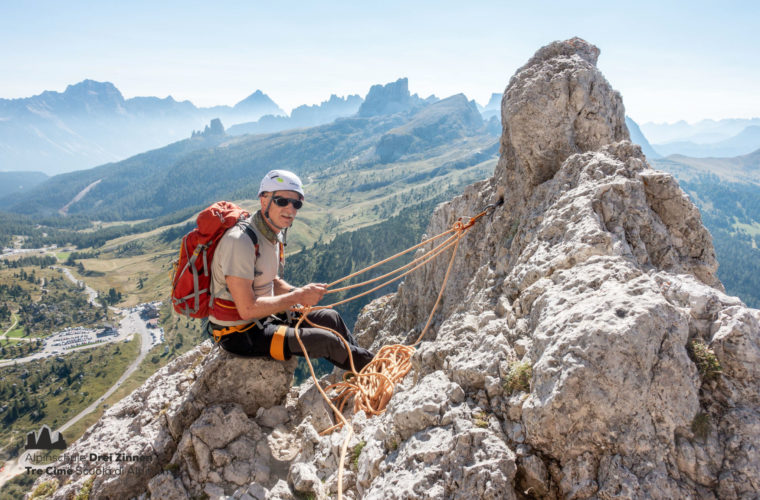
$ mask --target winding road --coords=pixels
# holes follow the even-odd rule
[[[124,383],[137,369],[145,358],[152,347],[160,343],[154,340],[155,336],[147,326],[147,322],[140,317],[141,308],[132,308],[128,313],[124,310],[111,307],[115,312],[124,315],[118,327],[119,335],[108,341],[112,342],[125,340],[130,336],[135,334],[140,336],[140,351],[138,355],[114,384],[102,395],[90,405],[57,429],[57,431],[62,432],[69,428],[85,416],[94,411]],[[0,471],[0,487],[9,480],[25,470],[25,466],[29,465],[22,460],[24,452],[21,456],[7,462]],[[0,367],[16,363],[22,363],[50,356],[52,354],[44,351],[27,357],[0,362]],[[98,292],[85,284],[85,291],[88,295],[90,303],[97,304]],[[105,343],[100,343],[93,345],[88,345],[56,353],[59,355],[74,351],[92,348]],[[63,270],[64,274],[73,282],[80,283],[67,268],[55,267]],[[17,324],[15,323],[4,334],[8,333]]]
[[[14,321],[12,325],[1,335],[0,336],[0,340],[8,338],[7,336],[10,331],[13,330],[18,323],[18,317],[14,314],[13,313],[14,319]],[[23,339],[27,341],[31,341],[33,339]],[[15,339],[13,340],[17,340],[19,339]]]

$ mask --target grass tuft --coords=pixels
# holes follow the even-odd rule
[[[74,499],[75,500],[89,500],[92,489],[95,477],[94,475],[88,478],[83,485],[82,489],[78,492]]]
[[[391,451],[395,451],[397,450],[399,446],[399,442],[396,438],[392,439],[388,442],[388,446]]]
[[[483,411],[478,411],[480,412],[475,413],[473,419],[474,425],[480,428],[487,428],[489,425],[489,416],[487,412]]]
[[[356,469],[358,468],[358,460],[361,453],[363,449],[366,445],[366,441],[362,440],[362,441],[358,443],[354,447],[352,452],[351,461],[353,468]]]
[[[58,482],[54,480],[50,480],[42,483],[37,486],[32,493],[29,500],[40,499],[44,499],[50,496],[57,490],[58,486]]]
[[[521,362],[515,362],[510,365],[510,369],[503,386],[506,392],[511,395],[517,392],[530,392],[530,382],[532,375],[532,367],[530,363],[526,361]]]
[[[693,340],[689,345],[688,352],[690,357],[697,367],[700,375],[703,381],[707,381],[717,379],[722,372],[722,369],[714,351],[705,344],[697,340]]]

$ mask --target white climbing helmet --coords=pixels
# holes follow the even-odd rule
[[[270,170],[264,177],[261,182],[258,194],[259,197],[263,193],[283,190],[294,191],[300,194],[303,199],[305,195],[300,178],[292,172],[285,170]]]

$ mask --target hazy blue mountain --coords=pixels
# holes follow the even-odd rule
[[[225,137],[225,130],[223,125],[220,119],[215,118],[205,127],[203,131],[193,131],[191,138],[202,137],[206,138],[217,137]]]
[[[193,130],[201,128],[213,118],[221,118],[227,125],[255,120],[266,114],[283,114],[282,110],[268,97],[259,90],[233,107],[198,108],[188,101],[178,102],[172,98],[140,97],[125,99],[113,83],[85,80],[74,85],[69,85],[64,92],[46,91],[38,95],[19,99],[0,99],[0,150],[4,152],[0,158],[0,170],[40,170],[49,174],[91,167],[106,162],[117,161],[143,151],[162,146],[190,135]]]
[[[258,90],[236,104],[232,107],[224,106],[216,106],[208,108],[199,108],[206,121],[215,117],[219,118],[223,121],[231,124],[235,124],[249,122],[257,119],[265,115],[277,116],[286,114],[280,107],[265,94]]]
[[[135,97],[125,101],[125,104],[128,109],[130,114],[148,119],[152,117],[163,116],[161,117],[183,116],[190,120],[196,119],[197,109],[190,101],[176,101],[170,96],[162,99],[157,97]]]
[[[285,114],[266,94],[258,90],[249,96],[236,104],[233,108],[233,112],[243,115],[258,114]]]
[[[313,106],[304,105],[293,109],[290,116],[264,116],[256,122],[240,124],[230,127],[226,132],[231,135],[270,133],[296,128],[309,127],[329,123],[338,118],[350,116],[357,114],[363,117],[386,115],[390,115],[400,112],[412,112],[428,104],[440,101],[434,94],[422,100],[417,94],[411,95],[408,89],[408,79],[402,77],[394,83],[372,85],[365,100],[356,94],[343,98],[332,95],[329,100]]]
[[[500,122],[501,118],[501,102],[503,94],[499,93],[493,93],[485,107],[481,110],[481,114],[484,120],[488,120],[492,117],[496,117]]]
[[[365,117],[383,115],[388,115],[411,110],[424,104],[424,101],[416,95],[410,95],[407,78],[401,78],[394,82],[383,85],[379,84],[371,87],[364,101],[361,105],[358,111],[358,116]]]
[[[270,114],[264,116],[255,122],[244,123],[232,126],[227,130],[228,134],[233,135],[271,133],[289,129],[317,126],[331,122],[338,118],[354,115],[363,101],[359,95],[350,95],[346,97],[339,97],[333,94],[328,100],[316,105],[303,105],[293,109],[290,116],[274,116]]]
[[[48,175],[42,172],[30,171],[11,171],[9,172],[0,172],[0,198],[10,195],[20,195],[48,179]]]
[[[674,123],[656,123],[648,122],[641,125],[641,129],[651,143],[656,145],[674,142],[692,142],[698,144],[703,144],[719,142],[730,138],[742,132],[748,126],[760,126],[760,117],[751,119],[730,119],[714,120],[708,119],[692,124],[686,122],[682,120]]]
[[[721,158],[698,158],[681,155],[671,155],[666,158],[656,159],[652,164],[657,168],[671,172],[680,180],[692,180],[701,176],[714,176],[725,182],[754,184],[760,187],[760,148],[758,150],[750,154],[733,157]]]
[[[662,157],[651,145],[640,129],[638,125],[634,120],[627,116],[626,115],[625,121],[630,133],[631,141],[641,146],[644,153],[648,159],[658,158]]]
[[[760,125],[752,125],[745,128],[738,134],[727,139],[717,142],[703,144],[699,144],[691,141],[681,141],[655,145],[656,149],[664,155],[669,155],[676,154],[694,157],[733,157],[748,154],[760,148]]]
[[[220,199],[254,197],[261,177],[269,169],[280,168],[292,170],[307,178],[321,175],[330,168],[372,169],[377,163],[388,133],[408,139],[405,149],[397,156],[413,159],[465,148],[472,155],[497,143],[488,133],[474,104],[461,94],[429,105],[418,97],[414,109],[389,115],[340,118],[329,124],[271,134],[232,136],[217,133],[221,123],[182,141],[117,162],[86,170],[55,176],[28,192],[22,204],[13,198],[1,199],[0,205],[3,209],[43,214],[55,213],[66,207],[66,213],[87,215],[103,220],[139,219],[153,217]],[[476,155],[469,160],[468,166],[486,159]]]

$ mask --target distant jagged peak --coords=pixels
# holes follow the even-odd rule
[[[359,102],[359,103],[363,102],[363,98],[357,94],[352,94],[345,96],[339,96],[335,94],[331,94],[328,100],[321,104],[332,103],[355,102]]]
[[[338,96],[332,93],[328,99],[317,104],[310,105],[306,104],[301,105],[293,109],[291,113],[291,117],[303,111],[310,110],[317,110],[337,107],[354,106],[358,108],[364,100],[358,94],[354,94],[345,96]]]
[[[109,82],[101,82],[89,79],[85,79],[79,83],[68,85],[63,93],[66,95],[80,95],[84,93],[87,93],[91,95],[94,93],[101,94],[111,94],[120,96],[123,100],[123,97],[121,93],[113,83]]]
[[[203,132],[199,131],[193,131],[191,138],[202,137],[219,137],[225,135],[225,129],[220,119],[219,118],[215,118],[210,121],[209,125],[206,125]]]
[[[413,100],[408,88],[408,78],[404,77],[395,81],[384,85],[378,84],[371,87],[364,101],[358,111],[358,115],[362,117],[394,114],[409,109],[416,99]]]
[[[47,90],[38,95],[17,100],[33,108],[40,106],[59,112],[68,113],[90,113],[94,111],[119,110],[123,107],[125,101],[123,96],[112,82],[101,82],[89,79],[85,79],[79,83],[68,85],[63,92],[51,91]]]
[[[419,120],[433,115],[438,116],[445,114],[457,115],[462,116],[466,115],[469,122],[476,126],[482,125],[482,119],[478,111],[475,101],[469,100],[465,94],[459,93],[440,100],[432,101],[429,106],[424,108],[416,114],[412,122],[419,121]]]
[[[500,109],[502,97],[503,93],[492,93],[492,94],[488,102],[484,108],[484,111],[495,109],[496,110]]]
[[[256,90],[256,91],[233,106],[234,111],[252,111],[263,112],[263,114],[280,114],[284,115],[285,113],[269,96],[260,90]]]
[[[166,96],[168,97],[162,98],[155,96],[137,96],[130,98],[125,101],[130,102],[157,102],[173,104],[176,103],[192,103],[188,100],[182,101],[178,101],[174,99],[171,95]]]
[[[629,140],[629,133],[625,125],[624,110],[621,95],[612,88],[596,66],[599,49],[579,37],[563,41],[557,41],[539,49],[533,57],[514,74],[506,90],[502,108],[503,135],[501,168],[506,170],[508,176],[521,184],[526,180],[533,187],[551,178],[570,155],[595,150],[605,145],[622,140]]]

